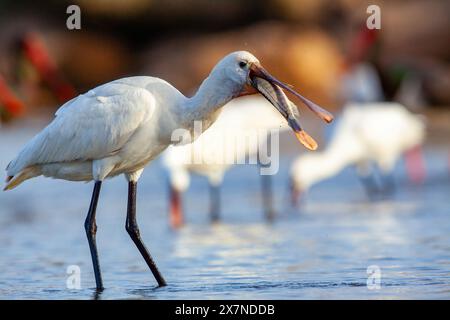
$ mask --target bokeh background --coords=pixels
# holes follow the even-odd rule
[[[104,1],[5,1],[0,4],[1,29],[0,33],[1,75],[23,101],[28,111],[44,106],[56,107],[60,103],[48,89],[48,80],[38,75],[29,60],[39,60],[37,47],[42,47],[61,76],[78,92],[122,76],[140,74],[159,76],[169,81],[186,94],[191,94],[198,86],[214,64],[225,54],[240,49],[251,51],[276,75],[328,107],[340,107],[339,78],[354,61],[369,61],[374,64],[380,75],[387,98],[394,97],[403,81],[413,77],[420,84],[419,90],[424,100],[412,102],[429,106],[448,106],[450,102],[450,73],[448,64],[450,53],[449,1],[375,1],[382,11],[382,29],[375,35],[361,36],[368,16],[365,9],[373,2],[356,0],[320,1],[272,0],[263,1],[203,0],[194,1],[160,0]],[[81,30],[66,30],[66,9],[69,4],[78,4],[82,10]]]
[[[149,75],[164,78],[186,95],[192,95],[217,61],[232,50],[247,50],[255,54],[271,73],[294,86],[301,93],[337,114],[348,99],[343,88],[343,79],[359,63],[371,64],[381,82],[382,99],[399,101],[414,112],[425,115],[428,123],[426,149],[428,178],[422,186],[404,187],[396,195],[375,203],[368,201],[350,169],[343,172],[339,177],[312,190],[302,213],[287,213],[285,197],[289,164],[300,150],[292,137],[283,143],[280,172],[275,179],[276,206],[281,213],[281,222],[266,226],[261,215],[258,180],[255,168],[236,167],[228,174],[223,186],[224,224],[210,226],[207,216],[207,190],[202,179],[196,179],[187,195],[188,226],[176,233],[167,228],[166,178],[159,164],[152,164],[143,176],[139,201],[141,227],[146,241],[172,286],[157,291],[145,266],[123,229],[125,214],[125,184],[118,178],[105,185],[99,209],[99,246],[106,285],[113,288],[102,296],[108,298],[412,298],[449,298],[449,249],[448,163],[450,127],[450,1],[393,0],[389,1],[326,0],[203,0],[189,1],[167,0],[52,0],[32,1],[2,0],[0,6],[0,167],[4,168],[25,142],[49,122],[54,112],[64,101],[99,84],[129,75]],[[90,298],[93,281],[88,250],[82,226],[91,190],[90,186],[39,178],[12,192],[0,194],[0,270],[0,298]],[[366,268],[371,264],[381,265],[385,287],[380,292],[366,289]],[[83,290],[65,290],[65,267],[70,264],[81,265]],[[365,26],[370,3],[381,7],[381,30],[368,31]],[[81,7],[81,30],[68,30],[66,7],[75,3]],[[306,128],[323,143],[324,126],[305,112]],[[404,181],[404,169],[400,163],[395,172],[401,186]]]

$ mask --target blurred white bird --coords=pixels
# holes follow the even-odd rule
[[[422,118],[409,112],[406,108],[397,103],[371,103],[361,107],[357,104],[351,104],[345,107],[336,126],[334,134],[323,152],[301,155],[296,159],[291,167],[290,176],[294,203],[300,192],[305,191],[315,184],[337,174],[344,168],[350,165],[357,166],[361,174],[366,175],[371,163],[377,164],[381,171],[386,175],[392,172],[396,162],[403,153],[409,150],[413,150],[422,144],[425,136],[425,125]]]
[[[332,120],[332,115],[311,102],[269,74],[254,56],[244,50],[227,55],[215,66],[193,97],[187,98],[166,81],[151,77],[133,77],[116,80],[100,86],[67,102],[56,113],[55,119],[29,142],[25,146],[19,154],[7,167],[7,183],[5,190],[14,188],[25,180],[41,175],[54,178],[76,181],[95,181],[91,203],[85,223],[85,228],[89,243],[94,269],[97,290],[103,289],[95,238],[97,229],[95,220],[96,210],[101,185],[103,180],[123,173],[129,183],[126,229],[153,273],[160,287],[166,284],[141,239],[136,219],[136,192],[137,182],[145,166],[172,143],[172,133],[178,129],[193,130],[195,120],[202,120],[205,131],[215,120],[222,106],[236,97],[259,92],[275,106],[288,122],[301,142],[309,148],[314,149],[317,144],[300,128],[298,110],[288,101],[281,88],[291,92],[320,117],[328,122]]]
[[[188,189],[190,181],[190,174],[194,173],[206,177],[210,187],[210,215],[213,222],[219,219],[220,199],[219,189],[226,171],[234,164],[244,163],[247,157],[256,161],[258,152],[263,150],[262,154],[267,155],[267,142],[272,130],[283,131],[289,128],[286,122],[264,98],[256,96],[249,96],[230,101],[223,109],[215,123],[193,143],[180,146],[171,146],[163,153],[163,163],[169,173],[170,195],[170,224],[174,227],[179,227],[184,221],[181,200],[181,194]],[[262,196],[265,215],[269,220],[273,218],[273,212],[270,175],[262,175]]]

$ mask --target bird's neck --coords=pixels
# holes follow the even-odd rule
[[[328,149],[321,152],[314,153],[314,161],[316,170],[311,170],[309,173],[309,185],[311,185],[319,182],[335,175],[341,171],[345,167],[349,164],[348,160],[344,154],[340,152],[336,152],[337,150],[332,149]]]
[[[184,116],[187,122],[187,126],[193,126],[194,121],[203,121],[207,127],[212,124],[218,115],[221,108],[232,99],[237,96],[237,92],[233,88],[233,84],[225,82],[217,78],[210,75],[209,77],[205,79],[193,97],[188,98],[183,109]]]

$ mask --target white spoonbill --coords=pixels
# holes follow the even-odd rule
[[[172,145],[163,153],[163,163],[168,172],[170,193],[169,198],[169,215],[171,227],[180,227],[184,221],[181,194],[189,188],[191,173],[197,174],[206,177],[209,183],[210,193],[210,214],[212,222],[218,220],[220,208],[220,194],[219,189],[226,171],[234,164],[245,163],[246,158],[255,162],[258,157],[258,153],[267,154],[267,139],[272,130],[283,131],[288,129],[286,122],[266,100],[257,96],[250,96],[233,100],[225,105],[217,119],[208,130],[192,143],[179,146]],[[271,197],[270,175],[262,175],[262,197],[265,214],[268,219],[273,218],[273,211]],[[271,159],[261,159],[263,163]]]
[[[141,239],[136,219],[136,196],[137,182],[145,166],[172,143],[171,138],[173,130],[183,128],[192,132],[195,120],[202,120],[204,128],[208,128],[215,120],[221,107],[234,98],[243,95],[261,92],[286,119],[300,141],[308,148],[315,149],[316,145],[313,139],[302,130],[298,121],[299,115],[297,109],[289,103],[281,88],[288,90],[325,121],[332,121],[332,115],[311,102],[269,74],[252,54],[244,51],[238,51],[225,56],[213,69],[193,97],[187,98],[166,81],[157,78],[144,76],[125,78],[106,83],[75,98],[65,104],[56,112],[56,116],[52,122],[23,147],[19,154],[7,167],[7,183],[5,190],[12,189],[25,180],[41,175],[54,178],[76,181],[95,181],[93,193],[85,224],[85,228],[90,248],[93,264],[97,290],[101,291],[103,287],[96,245],[96,208],[103,179],[124,174],[129,183],[126,229],[161,287],[166,283]]]
[[[422,144],[425,136],[425,124],[420,116],[412,114],[404,107],[397,103],[383,103],[370,103],[362,107],[358,104],[351,104],[345,107],[333,135],[324,151],[314,154],[301,155],[293,162],[290,173],[293,200],[294,204],[300,192],[305,191],[315,184],[336,175],[346,166],[355,165],[361,171],[365,171],[372,162],[376,164],[385,175],[391,173],[396,162],[403,153],[414,149]]]

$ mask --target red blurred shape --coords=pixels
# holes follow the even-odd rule
[[[37,33],[27,33],[23,40],[23,49],[26,57],[36,69],[42,79],[50,88],[60,102],[64,102],[72,98],[76,95],[76,90],[66,81],[59,71],[55,63],[49,55],[44,43]]]
[[[180,228],[184,223],[182,207],[181,206],[181,196],[180,192],[173,187],[170,187],[170,203],[169,220],[170,226],[174,229]]]
[[[4,106],[9,115],[15,117],[19,116],[24,113],[25,110],[24,105],[14,94],[7,84],[4,78],[0,75],[0,105]]]
[[[371,48],[375,45],[376,41],[378,38],[378,33],[376,29],[368,29],[365,24],[364,24],[356,35],[353,39],[350,48],[348,63],[351,64],[357,63],[367,59]]]
[[[408,176],[411,182],[416,184],[420,184],[424,182],[426,175],[425,164],[422,150],[421,146],[417,146],[406,152],[405,157],[406,167]]]

